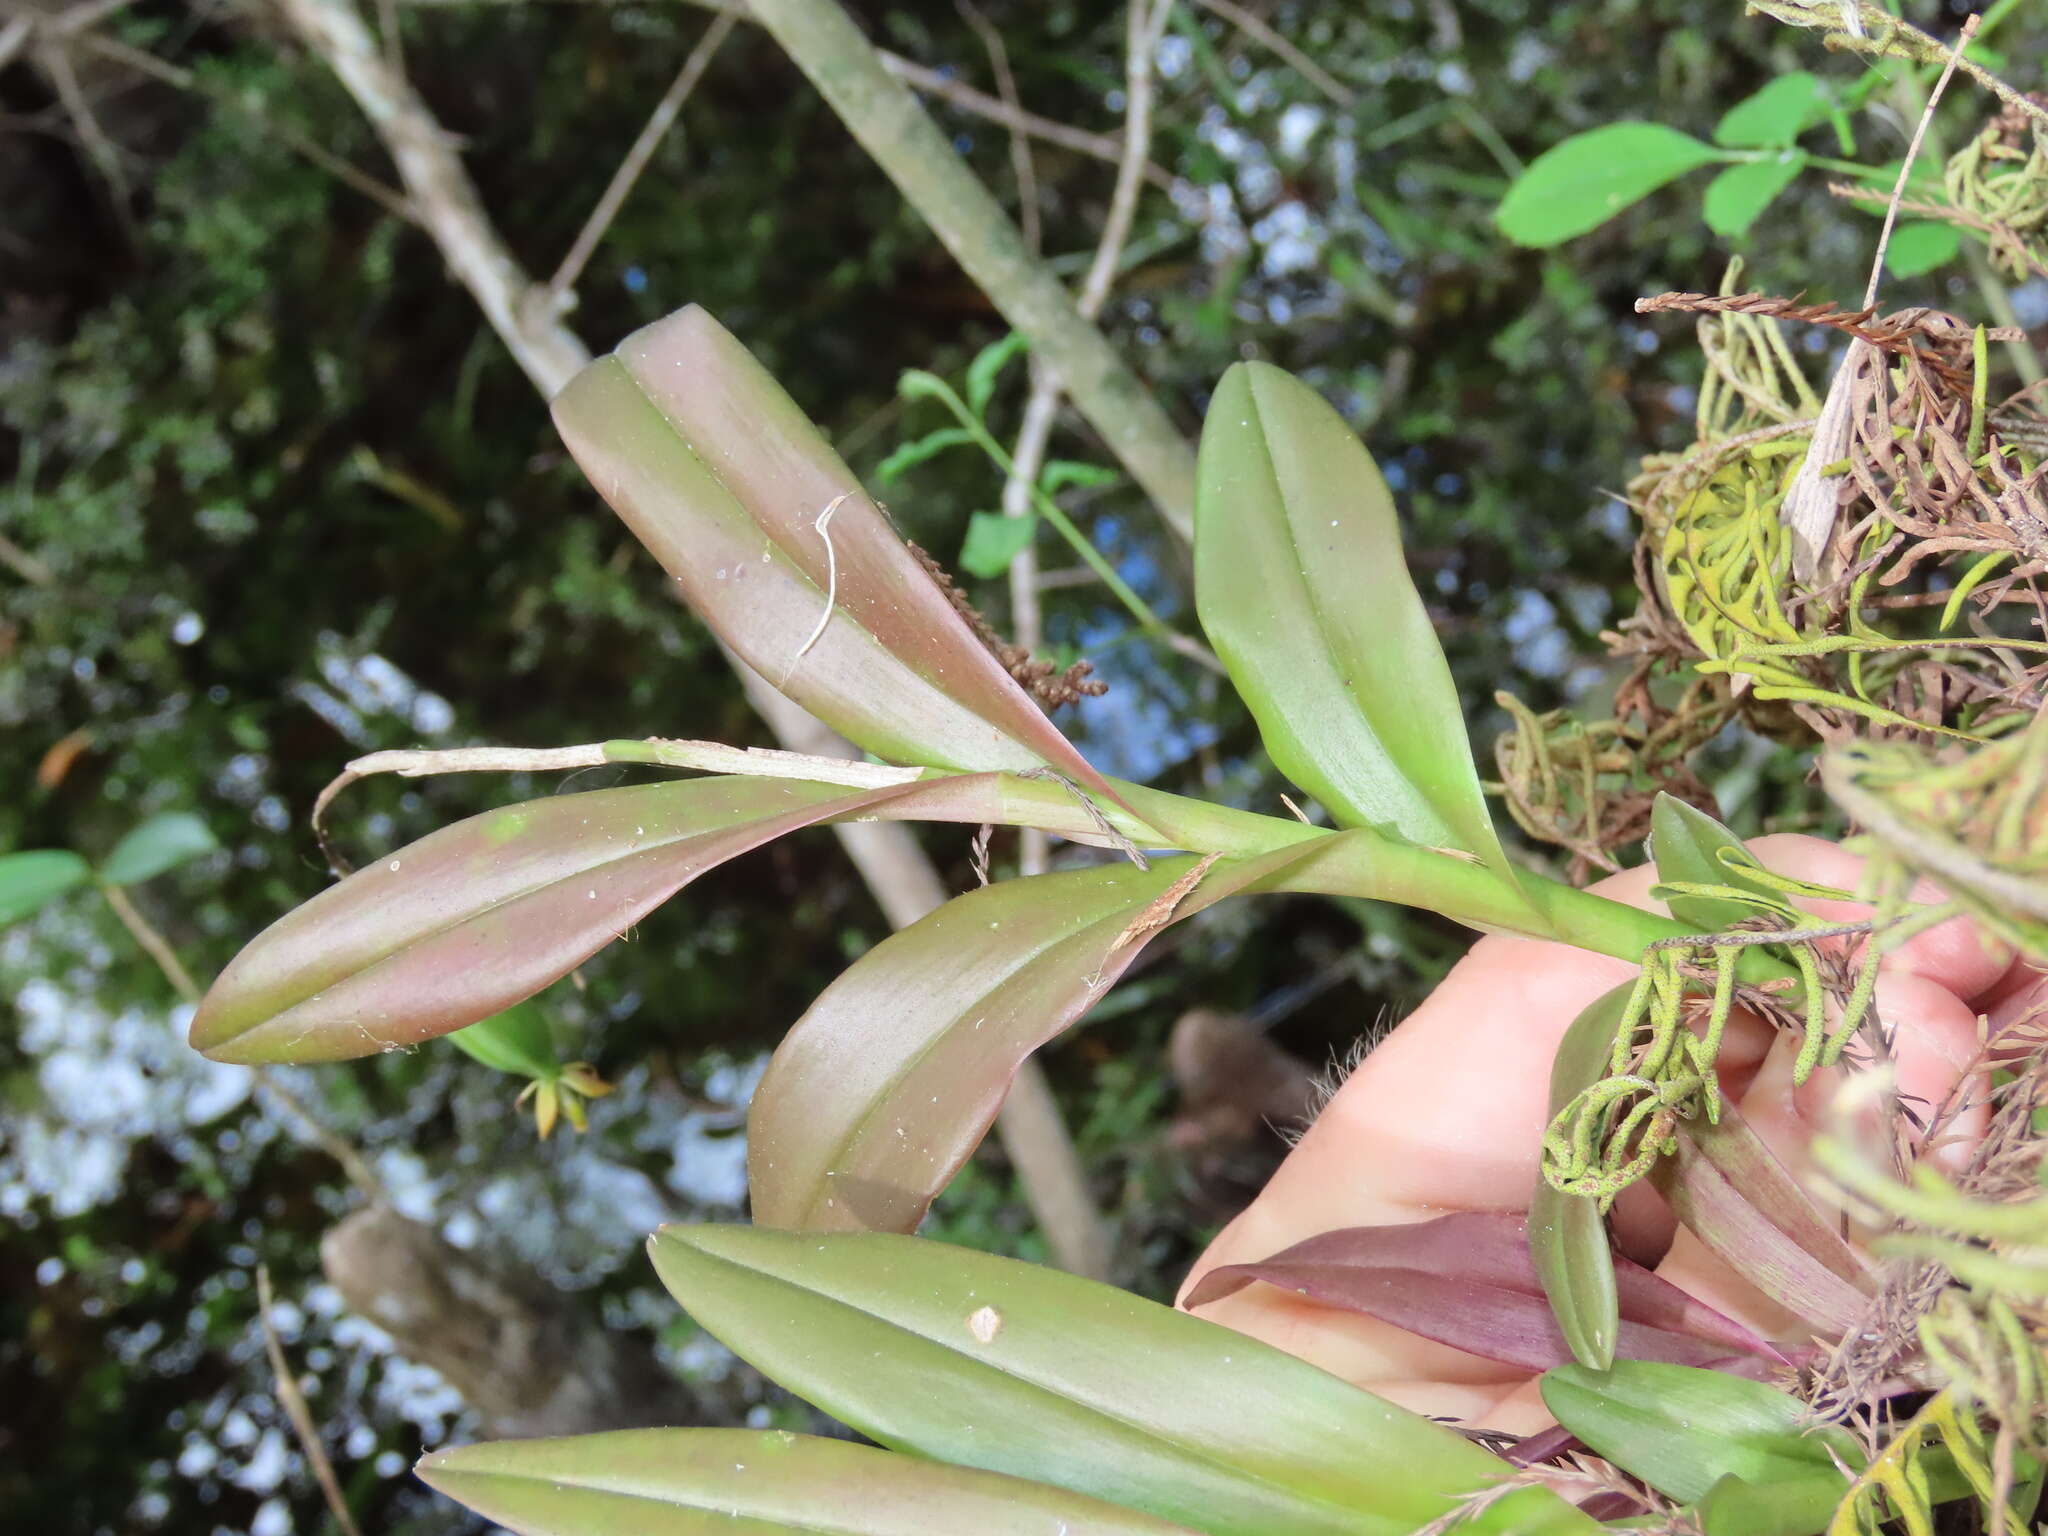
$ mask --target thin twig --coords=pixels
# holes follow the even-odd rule
[[[1949,53],[1947,62],[1930,95],[1910,140],[1891,195],[1864,296],[1864,308],[1875,306],[1882,279],[1886,251],[1913,168],[1939,102],[1969,42],[1975,34],[1981,18],[1973,13],[1965,20]]]
[[[715,17],[654,109],[614,173],[548,285],[546,302],[552,312],[560,312],[568,295],[663,138],[666,136],[711,60],[737,21],[729,12]]]
[[[1260,44],[1280,58],[1338,107],[1348,111],[1358,103],[1358,94],[1323,70],[1305,53],[1256,14],[1229,0],[1196,0],[1200,5]]]
[[[0,533],[0,562],[12,570],[23,580],[32,585],[45,586],[52,584],[55,578],[51,568],[5,535]]]
[[[65,46],[52,40],[37,48],[35,60],[50,80],[85,149],[108,186],[109,201],[118,224],[131,246],[135,235],[131,205],[133,192],[121,163],[121,153],[101,127],[79,83]]]
[[[1010,149],[1013,175],[1017,183],[1020,228],[1027,248],[1035,255],[1042,253],[1042,219],[1038,204],[1039,193],[1029,135],[1020,125],[1010,128]],[[1021,117],[1023,108],[1000,29],[989,22],[972,0],[957,0],[959,11],[983,43],[1003,107]]]
[[[340,1166],[347,1177],[373,1203],[386,1202],[386,1190],[357,1148],[324,1125],[315,1113],[265,1066],[251,1068],[257,1086],[278,1100],[307,1135]],[[108,884],[101,889],[109,905],[139,947],[143,949],[181,1001],[196,1008],[202,1000],[202,991],[162,933],[136,908],[122,887]]]
[[[352,1184],[373,1204],[390,1205],[388,1191],[357,1148],[324,1124],[310,1107],[269,1068],[258,1066],[251,1070],[260,1089],[278,1102],[306,1136],[339,1165]]]
[[[1874,356],[1871,344],[1860,338],[1851,342],[1833,377],[1804,460],[1782,499],[1778,518],[1791,534],[1795,577],[1809,585],[1823,578],[1839,509],[1842,476],[1824,474],[1824,467],[1840,462],[1847,454],[1853,430],[1854,399],[1857,381]],[[1885,257],[1905,189],[1937,105],[1964,48],[1977,29],[1978,18],[1973,14],[1964,24],[1949,54],[1949,61],[1926,104],[1902,162],[1873,259],[1863,303],[1865,311],[1874,310],[1883,275]]]
[[[345,1536],[362,1536],[351,1514],[309,1408],[291,1370],[272,1319],[273,1293],[267,1266],[258,1266],[256,1274],[260,1324],[269,1361],[275,1377],[278,1396],[294,1429],[332,1515]]]
[[[1075,308],[1092,323],[1106,302],[1134,217],[1141,173],[1149,157],[1153,96],[1153,56],[1170,12],[1170,0],[1131,0],[1127,15],[1126,112],[1123,148],[1111,203]],[[1005,516],[1026,516],[1032,510],[1033,492],[1047,451],[1061,391],[1057,375],[1033,359],[1030,390],[1000,502]],[[1009,578],[1015,644],[1034,653],[1043,643],[1042,612],[1036,552],[1027,544],[1010,567]],[[1025,834],[1026,873],[1040,873],[1049,851],[1042,834]]]
[[[167,83],[243,113],[305,159],[406,222],[418,223],[417,212],[405,195],[289,127],[271,119],[245,97],[210,86],[193,71],[97,33],[83,32],[76,36],[78,45]]]
[[[157,966],[178,997],[187,1004],[196,1006],[201,1001],[202,991],[164,937],[136,908],[122,886],[106,885],[100,888],[110,907],[136,942]]]
[[[999,125],[1112,164],[1119,162],[1122,152],[1117,138],[1077,128],[1009,105],[934,69],[886,51],[877,51],[883,69],[921,93],[940,98],[956,108],[984,118]],[[1176,178],[1154,162],[1145,162],[1145,179],[1165,190],[1171,190]]]

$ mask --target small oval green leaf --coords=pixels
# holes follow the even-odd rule
[[[187,861],[215,850],[219,845],[205,822],[189,812],[172,812],[153,817],[137,826],[119,841],[99,867],[99,878],[111,885],[127,885],[145,882]]]
[[[91,868],[81,856],[67,850],[29,850],[0,856],[0,925],[12,924],[34,915],[52,900],[91,880]]]
[[[1621,1323],[1615,1265],[1604,1218],[1595,1199],[1561,1193],[1539,1175],[1529,1214],[1529,1244],[1539,1279],[1568,1346],[1579,1363],[1593,1370],[1606,1370],[1613,1363]],[[1553,1117],[1584,1090],[1607,1075],[1613,1042],[1634,983],[1629,981],[1602,995],[1580,1013],[1559,1043],[1553,1062],[1550,1083],[1550,1112]]]
[[[1908,221],[1896,225],[1886,249],[1885,264],[1888,273],[1901,278],[1914,277],[1933,270],[1954,259],[1961,250],[1962,232],[1953,225],[1931,221]]]
[[[1511,186],[1495,217],[1502,232],[1519,245],[1548,247],[1594,228],[1681,175],[1722,156],[1711,146],[1677,130],[1649,122],[1617,122],[1566,139],[1537,158]]]
[[[1829,107],[1821,80],[1810,72],[1796,71],[1777,77],[1727,111],[1716,126],[1713,137],[1716,144],[1727,148],[1776,148],[1789,146],[1808,128],[1820,123],[1828,114]]]
[[[1450,669],[1405,565],[1393,500],[1366,450],[1340,416],[1312,389],[1270,365],[1239,363],[1225,373],[1206,418],[1199,456],[1195,554],[1197,602],[1202,622],[1257,722],[1267,750],[1282,773],[1320,800],[1340,822],[1476,855],[1519,897],[1520,884],[1501,847],[1486,809]]]
[[[1014,516],[978,510],[971,515],[959,562],[962,569],[977,578],[990,579],[1003,575],[1023,549],[1030,544],[1036,530],[1037,518],[1032,514]]]
[[[794,1536],[930,1536],[942,1532],[972,1532],[979,1536],[1195,1536],[1188,1528],[1039,1483],[987,1472],[947,1466],[841,1441],[774,1431],[730,1429],[642,1429],[558,1439],[529,1439],[465,1446],[432,1454],[417,1464],[418,1475],[431,1486],[519,1536],[741,1536],[787,1532]]]
[[[1743,841],[1713,817],[1668,793],[1660,793],[1652,806],[1651,852],[1661,884],[1685,883],[1730,887],[1775,900],[1778,893],[1721,860],[1723,850],[1744,851]],[[1753,907],[1729,898],[1671,893],[1665,898],[1674,918],[1702,933],[1716,933],[1757,914]]]
[[[1708,184],[1702,203],[1703,216],[1710,229],[1725,238],[1740,238],[1806,165],[1804,156],[1792,152],[1783,157],[1742,163],[1724,169]]]
[[[1506,1465],[1457,1435],[1248,1337],[1095,1282],[995,1256],[899,1236],[698,1226],[662,1228],[649,1247],[661,1279],[700,1325],[775,1380],[881,1444],[936,1460],[1040,1480],[1221,1536],[1404,1536],[1503,1476]],[[1538,1536],[1592,1536],[1598,1527],[1547,1490],[1532,1489],[1477,1508],[1460,1528]]]
[[[1754,1381],[1716,1371],[1654,1362],[1622,1361],[1603,1374],[1578,1365],[1556,1368],[1539,1379],[1543,1400],[1561,1424],[1595,1452],[1670,1497],[1688,1501],[1703,1499],[1724,1476],[1767,1487],[1782,1480],[1832,1476],[1840,1489],[1848,1483],[1834,1463],[1860,1468],[1866,1458],[1852,1436],[1838,1428],[1808,1428],[1810,1412],[1800,1400]]]

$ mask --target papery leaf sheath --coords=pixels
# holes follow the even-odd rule
[[[572,380],[554,401],[555,424],[595,487],[678,583],[690,604],[727,643],[774,685],[867,749],[893,761],[972,769],[1030,769],[1044,764],[1100,792],[1107,787],[978,638],[823,437],[770,374],[706,312],[693,305],[635,333]]]

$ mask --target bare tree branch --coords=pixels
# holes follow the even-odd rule
[[[562,312],[565,300],[609,226],[613,222],[662,139],[666,136],[717,50],[736,23],[730,12],[716,16],[643,126],[548,284],[548,304],[551,312]]]
[[[1356,105],[1359,95],[1319,67],[1305,53],[1256,14],[1230,0],[1197,0],[1198,4],[1257,42],[1280,58],[1337,106],[1347,110]]]

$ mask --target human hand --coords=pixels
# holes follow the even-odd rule
[[[1629,963],[1551,942],[1494,936],[1482,939],[1441,984],[1351,1075],[1257,1199],[1224,1230],[1195,1266],[1181,1294],[1211,1268],[1264,1259],[1312,1235],[1339,1228],[1417,1222],[1460,1211],[1526,1211],[1537,1176],[1552,1057],[1565,1030],[1585,1006],[1634,974]],[[1529,1374],[1267,1285],[1253,1285],[1200,1308],[1199,1315],[1267,1341],[1412,1410],[1524,1433],[1549,1423]],[[1897,1082],[1903,1098],[1939,1105],[1982,1060],[1980,1014],[1995,1031],[2048,1003],[2048,978],[1957,918],[1902,944],[1881,966],[1876,1004],[1896,1034]],[[1798,1040],[1737,1009],[1718,1056],[1723,1091],[1796,1178],[1808,1167],[1807,1147],[1845,1068],[1818,1072],[1801,1088],[1791,1082]],[[1654,1189],[1638,1183],[1613,1208],[1613,1230],[1620,1250],[1766,1337],[1803,1343],[1811,1330],[1747,1285],[1681,1228]],[[1854,890],[1863,861],[1829,842],[1784,834],[1749,844],[1768,868],[1807,882]],[[1930,1156],[1953,1163],[1982,1134],[1982,1104],[1950,1119]],[[1663,910],[1647,896],[1656,874],[1647,866],[1608,878],[1592,889],[1639,907]],[[1854,902],[1800,900],[1823,923],[1858,921],[1870,909]],[[1930,885],[1914,892],[1916,901],[1940,899]]]

